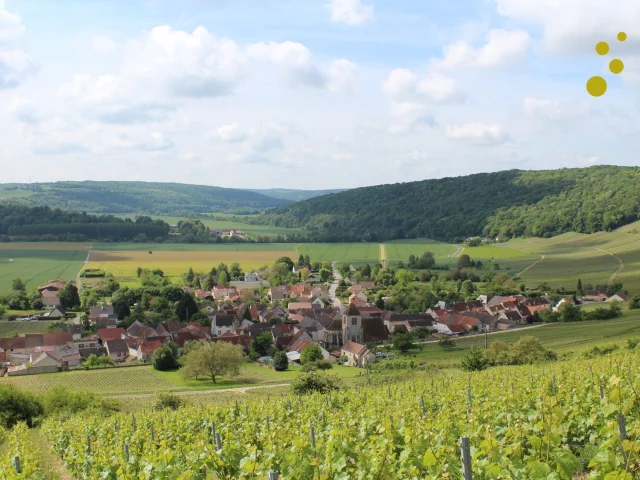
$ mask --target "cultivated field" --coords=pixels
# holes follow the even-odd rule
[[[264,249],[264,245],[259,244],[253,249],[246,248],[254,245],[244,244],[235,248],[230,245],[225,249],[171,250],[155,249],[151,255],[148,250],[92,250],[89,268],[99,268],[111,273],[117,278],[130,278],[136,276],[136,271],[138,267],[151,269],[158,268],[162,269],[167,277],[178,277],[191,267],[197,272],[207,272],[212,268],[223,262],[229,265],[235,262],[239,263],[242,269],[246,272],[260,268],[266,265],[271,265],[279,258],[283,256],[295,257],[292,245],[287,245],[290,251],[275,249],[270,250]]]
[[[331,244],[323,243],[312,243],[310,244],[300,244],[296,246],[297,258],[300,254],[309,256],[312,262],[336,261],[339,263],[359,264],[366,263],[374,264],[379,262],[380,256],[380,248],[378,243],[335,243]]]
[[[436,260],[442,259],[446,259],[457,251],[457,247],[453,245],[437,242],[425,239],[418,239],[414,240],[402,240],[389,242],[385,243],[387,258],[390,266],[395,266],[400,260],[406,265],[411,254],[419,258],[425,253],[429,251],[435,255]],[[444,264],[448,262],[440,262]]]
[[[11,289],[11,281],[19,275],[25,282],[29,289],[45,283],[49,280],[59,278],[67,280],[75,279],[85,260],[89,244],[85,243],[50,243],[46,242],[38,243],[0,243],[0,293],[4,293]]]
[[[54,322],[48,321],[25,322],[23,321],[0,321],[0,337],[5,337],[30,333],[46,333],[49,325]]]

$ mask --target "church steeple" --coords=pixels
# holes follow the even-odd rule
[[[362,315],[354,304],[349,304],[349,305],[342,318],[343,342],[352,341],[358,343],[363,343],[362,320]]]

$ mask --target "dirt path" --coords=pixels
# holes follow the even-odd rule
[[[460,256],[463,252],[465,250],[464,247],[454,245],[452,245],[457,247],[457,251],[452,254],[451,257],[452,258],[456,258]]]
[[[202,394],[213,394],[221,392],[226,393],[230,392],[235,393],[245,393],[250,390],[265,388],[271,388],[287,386],[290,385],[287,383],[281,383],[283,384],[261,385],[257,386],[241,387],[229,388],[223,389],[201,390],[179,391],[170,393],[180,396],[184,396]],[[125,394],[121,395],[106,396],[105,398],[113,398],[117,399],[128,398],[138,398],[153,397],[157,394]]]
[[[85,261],[82,267],[78,272],[76,278],[76,283],[78,287],[79,290],[82,290],[82,286],[80,274],[83,271],[87,268],[90,261],[91,254],[91,250],[89,250],[86,257]]]
[[[384,243],[380,243],[379,245],[380,249],[380,261],[384,269],[387,265],[387,260],[386,247]]]
[[[512,333],[520,331],[544,327],[550,324],[544,323],[540,324],[526,327],[519,328],[515,328],[494,332],[488,332],[487,335],[492,335],[508,333]],[[456,341],[478,337],[485,335],[485,333],[479,333],[475,335],[464,336],[455,340]],[[413,342],[415,343],[422,344],[439,343],[439,340],[431,340],[433,341],[417,342]]]
[[[540,255],[541,258],[536,261],[521,271],[516,274],[516,276],[520,276],[527,272],[529,270],[537,265],[543,261],[546,257],[546,255]],[[523,250],[520,250],[526,253],[530,253],[532,252],[527,252]]]
[[[39,455],[39,461],[40,467],[43,471],[42,480],[72,480],[74,479],[66,468],[61,458],[56,455],[50,443],[41,430],[39,428],[30,430],[30,434],[33,444],[37,447]]]
[[[607,281],[607,285],[611,285],[615,279],[617,275],[621,273],[624,269],[625,265],[621,258],[613,253],[603,249],[596,247],[591,247],[594,249],[605,253],[613,257],[619,262],[619,266],[618,270],[611,275]]]

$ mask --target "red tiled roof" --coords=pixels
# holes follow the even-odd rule
[[[360,353],[364,350],[366,350],[365,346],[352,341],[347,341],[343,347],[342,346],[342,350],[343,350],[356,355]]]

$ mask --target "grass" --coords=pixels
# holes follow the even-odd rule
[[[213,267],[217,267],[219,263],[223,262],[229,265],[237,261],[245,272],[261,268],[266,265],[271,265],[279,258],[283,256],[295,257],[295,253],[292,249],[293,245],[283,244],[292,250],[258,248],[252,249],[227,247],[227,250],[220,249],[178,250],[152,249],[136,250],[96,250],[91,253],[91,259],[88,268],[99,268],[111,273],[119,280],[130,281],[136,281],[136,271],[138,267],[152,269],[161,268],[168,277],[178,277],[184,273],[191,267],[197,272],[207,272]],[[149,250],[154,252],[149,254]]]
[[[7,293],[11,288],[11,283],[14,278],[20,276],[25,282],[29,290],[54,279],[70,280],[75,279],[85,260],[89,244],[83,243],[70,243],[66,244],[56,243],[6,243],[0,245],[0,293]]]
[[[178,371],[157,372],[150,366],[144,366],[125,368],[113,368],[94,370],[65,372],[48,374],[0,378],[0,383],[8,382],[26,390],[41,393],[55,386],[63,386],[71,390],[90,391],[99,395],[113,396],[121,395],[152,394],[158,392],[210,390],[289,383],[301,373],[300,366],[292,365],[288,371],[278,372],[256,364],[246,364],[238,378],[230,379],[222,377],[216,379],[216,384],[212,384],[211,377],[185,380]],[[349,367],[336,366],[330,371],[345,379],[361,375],[362,370]]]
[[[26,322],[10,321],[0,321],[0,337],[8,337],[14,335],[18,335],[30,333],[47,333],[48,326],[54,322],[48,321]]]
[[[436,259],[445,259],[457,251],[457,247],[453,245],[437,242],[425,239],[417,239],[415,240],[402,240],[385,243],[387,259],[390,266],[394,266],[400,261],[407,264],[410,255],[420,257],[428,251],[432,252]]]
[[[309,255],[312,262],[317,262],[336,261],[339,263],[359,264],[366,263],[374,264],[379,262],[380,258],[380,247],[378,243],[310,243],[296,245],[296,260],[298,255]]]
[[[502,341],[508,344],[515,342],[524,336],[533,336],[539,338],[545,346],[559,354],[578,354],[582,351],[597,345],[619,344],[622,349],[628,338],[640,336],[640,312],[630,311],[625,311],[622,317],[610,320],[551,324],[531,329],[515,330],[487,336],[488,342]],[[451,351],[445,351],[436,343],[424,344],[422,350],[415,350],[406,356],[396,352],[398,359],[425,360],[441,366],[447,365],[452,366],[457,365],[471,347],[485,347],[485,335],[476,335],[455,339],[455,348]]]

